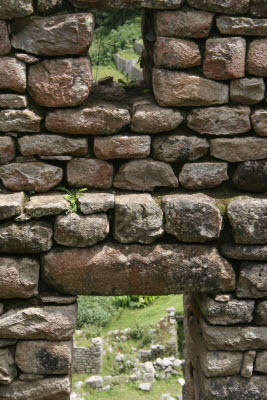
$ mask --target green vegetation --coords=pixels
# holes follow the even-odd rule
[[[78,204],[77,206],[78,198],[79,198],[83,196],[83,192],[87,191],[88,190],[87,188],[75,189],[68,189],[64,187],[57,187],[56,189],[67,193],[68,194],[64,195],[64,199],[68,201],[70,204],[70,208],[71,212],[76,213],[77,213],[78,209]]]
[[[105,65],[93,66],[92,69],[93,80],[96,81],[97,81],[108,76],[113,76],[114,80],[117,81],[120,79],[125,79],[125,77],[120,71],[116,69],[116,67],[114,63],[110,63],[109,65]]]
[[[139,60],[140,57],[133,49],[132,47],[131,49],[125,50],[120,51],[118,54],[123,58],[127,60],[131,60],[134,59]]]

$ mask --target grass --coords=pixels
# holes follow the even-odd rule
[[[121,57],[127,60],[137,59],[135,60],[137,60],[141,57],[132,49],[126,49],[128,50],[123,50],[118,53]]]
[[[92,69],[93,80],[95,81],[108,76],[113,76],[114,80],[117,81],[119,80],[117,79],[125,79],[125,77],[121,72],[116,69],[115,64],[111,64],[106,66],[101,66],[101,65],[97,67],[98,66],[93,66]]]

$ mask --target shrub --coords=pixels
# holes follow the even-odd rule
[[[116,309],[113,302],[111,297],[84,296],[78,296],[78,315],[77,324],[76,326],[78,330],[84,327],[89,324],[98,326],[98,327],[107,325],[110,320]]]

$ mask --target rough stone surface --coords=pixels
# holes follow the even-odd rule
[[[17,380],[8,386],[0,386],[0,392],[1,400],[64,400],[69,400],[71,388],[70,381],[69,377],[57,377],[53,378],[50,378],[32,381],[25,381]]]
[[[150,150],[151,140],[150,136],[145,135],[141,136],[131,136],[127,134],[118,135],[109,137],[96,137],[94,140],[94,152],[97,158],[104,160],[113,159],[122,159],[141,158],[145,158],[150,155]]]
[[[67,107],[80,105],[84,101],[87,99],[92,84],[91,65],[90,60],[85,57],[80,57],[78,58],[66,58],[46,60],[31,66],[30,65],[28,79],[28,90],[31,96],[36,103],[42,106],[49,107]]]
[[[178,187],[178,181],[170,165],[166,163],[149,159],[145,160],[134,160],[122,165],[119,169],[114,179],[113,187],[120,189],[132,190],[145,191],[152,191],[156,187]]]
[[[110,9],[139,8],[143,8],[164,9],[174,9],[179,8],[182,4],[184,0],[144,0],[115,0],[117,1],[111,0],[70,0],[72,4],[76,7],[81,7],[90,6],[90,8],[103,9]]]
[[[166,244],[145,246],[141,245],[120,245],[106,243],[89,249],[69,249],[64,251],[60,249],[55,249],[43,256],[43,279],[50,285],[62,292],[70,294],[99,295],[115,295],[132,294],[161,295],[180,292],[186,290],[193,290],[209,292],[213,292],[219,289],[221,293],[233,290],[235,286],[235,275],[233,269],[227,260],[221,257],[215,247],[196,245],[191,246]]]
[[[247,12],[249,8],[249,0],[230,0],[226,1],[216,0],[188,0],[189,5],[196,8],[214,12],[222,13],[239,14],[243,14]]]
[[[59,244],[66,246],[75,247],[86,247],[95,245],[98,242],[105,239],[109,232],[109,224],[108,220],[107,215],[102,213],[85,216],[81,216],[74,213],[72,213],[66,216],[58,216],[55,223],[54,234],[55,241]]]
[[[199,354],[198,354],[200,361],[201,368],[205,376],[209,377],[226,376],[231,375],[235,375],[239,374],[243,357],[243,352],[212,351],[207,351],[205,348],[201,349]]]
[[[179,181],[183,187],[189,190],[195,190],[213,188],[219,186],[223,182],[228,180],[228,172],[227,174],[228,167],[228,163],[215,163],[195,163],[185,164],[182,169],[179,176]]]
[[[239,298],[267,298],[267,263],[248,262],[244,262],[241,267],[238,280],[237,285],[236,293]]]
[[[267,17],[267,5],[265,0],[252,0],[251,9],[250,11],[253,16],[260,17]]]
[[[155,31],[158,36],[184,37],[189,38],[203,38],[208,36],[212,25],[213,18],[213,14],[203,11],[198,11],[192,9],[187,11],[160,11],[156,12],[155,17]]]
[[[103,386],[103,382],[104,382],[102,377],[100,376],[92,376],[86,380],[86,384],[90,387],[95,388],[93,389],[98,388],[102,388]]]
[[[15,144],[14,140],[10,137],[6,136],[0,136],[0,164],[3,164],[8,162],[14,159],[15,157],[15,153],[16,147],[15,149]]]
[[[113,172],[113,168],[111,164],[101,160],[93,159],[86,159],[78,158],[70,161],[67,165],[67,180],[69,185],[82,188],[85,187],[92,187],[102,189],[107,189],[112,186]]]
[[[27,97],[25,95],[11,94],[7,94],[3,93],[5,94],[0,94],[0,108],[13,108],[18,109],[27,107],[28,101]]]
[[[205,139],[199,138],[195,136],[185,136],[178,134],[169,135],[159,136],[155,137],[152,144],[153,150],[153,157],[156,159],[167,162],[173,162],[182,163],[199,159],[207,153],[209,149],[209,142]]]
[[[33,17],[29,20],[19,19],[12,24],[12,31],[13,33],[11,43],[15,49],[23,50],[30,53],[45,56],[79,55],[87,53],[92,40],[92,35],[94,22],[92,14],[69,14],[50,17]]]
[[[227,208],[227,213],[233,232],[234,238],[236,243],[241,244],[267,244],[267,199],[254,199],[250,198],[244,199],[240,198],[232,201]]]
[[[67,155],[74,155],[78,156],[85,155],[88,151],[88,146],[86,138],[74,138],[66,137],[58,135],[44,134],[38,135],[30,135],[24,136],[18,139],[19,150],[23,156],[42,155],[40,156],[60,155],[58,156]]]
[[[105,212],[114,207],[115,202],[115,198],[113,194],[107,193],[84,193],[83,196],[78,198],[78,207],[80,211],[84,214],[91,214],[101,212]]]
[[[267,39],[260,39],[254,41],[250,43],[248,50],[247,59],[247,70],[251,75],[262,76],[267,77],[267,56],[266,58],[267,50]]]
[[[25,206],[25,212],[29,215],[34,218],[40,218],[45,216],[62,214],[70,211],[70,203],[64,199],[64,194],[49,194],[42,196],[32,196]]]
[[[15,163],[9,164],[0,168],[0,176],[2,180],[5,187],[11,190],[16,191],[25,190],[23,191],[45,192],[53,188],[61,182],[63,176],[63,172],[61,168],[57,167],[47,164],[39,162],[29,162],[24,163]]]
[[[6,110],[0,111],[0,130],[4,132],[10,132],[14,131],[21,132],[40,132],[40,122],[42,118],[34,111],[27,109],[23,110]]]
[[[239,189],[248,191],[253,192],[263,192],[267,191],[267,160],[260,161],[249,161],[241,163],[238,165],[231,182],[233,185]]]
[[[71,339],[75,329],[77,313],[77,305],[68,305],[66,306],[54,306],[32,307],[10,310],[0,316],[0,336],[9,339],[28,339],[67,340]]]
[[[63,0],[38,0],[38,5],[37,7],[39,12],[45,14],[50,13],[55,11],[61,7],[63,3]]]
[[[244,353],[244,356],[240,373],[240,375],[246,378],[251,378],[253,371],[254,363],[256,355],[256,351],[253,351],[251,350]]]
[[[257,325],[267,325],[267,301],[262,301],[257,304],[255,316],[255,321]]]
[[[260,351],[262,352],[257,352],[257,354],[255,364],[255,371],[260,372],[266,374],[267,374],[267,351]]]
[[[181,39],[161,37],[158,37],[155,43],[154,54],[154,62],[157,67],[161,68],[174,69],[178,69],[191,68],[197,66],[201,64],[201,56],[198,44],[193,41]]]
[[[17,59],[18,59],[22,61],[27,64],[33,64],[39,61],[39,58],[30,54],[26,53],[16,53],[15,55]]]
[[[17,375],[17,371],[14,359],[12,352],[8,349],[4,349],[0,349],[0,384],[7,385],[11,384]]]
[[[245,78],[241,79],[237,79],[230,82],[230,99],[235,102],[241,104],[253,105],[258,103],[264,99],[265,89],[264,82],[262,78]]]
[[[16,344],[17,341],[16,340],[8,339],[0,339],[0,348],[11,346],[17,345]]]
[[[7,222],[0,225],[0,253],[29,254],[38,253],[49,250],[52,246],[52,230],[50,224],[46,222],[38,223],[40,222],[33,222],[19,223]]]
[[[174,109],[164,109],[155,104],[144,104],[140,105],[135,105],[134,110],[130,127],[133,132],[144,133],[149,133],[151,134],[163,132],[170,131],[177,128],[183,121],[183,117],[182,113],[178,110]]]
[[[234,138],[228,139],[226,138],[214,139],[210,141],[210,149],[211,155],[215,157],[226,161],[233,162],[239,162],[253,160],[258,160],[262,159],[267,158],[267,143],[266,139],[253,137],[245,137],[243,138]]]
[[[250,117],[250,108],[246,106],[236,106],[232,107],[226,106],[219,107],[214,107],[194,109],[188,113],[188,127],[193,130],[201,134],[216,135],[233,135],[240,134],[248,132],[251,128]]]
[[[105,104],[96,104],[87,108],[58,110],[48,113],[46,120],[46,128],[51,131],[72,134],[83,134],[94,135],[111,134],[116,133],[126,126],[130,123],[130,115],[127,109]]]
[[[176,194],[178,195],[168,195],[163,197],[162,203],[165,219],[165,231],[175,236],[177,240],[185,242],[205,242],[210,240],[214,240],[218,238],[222,227],[222,218],[220,213],[215,204],[214,200],[207,196],[202,194],[190,195]]]
[[[0,57],[0,89],[12,90],[20,93],[24,93],[26,89],[26,66],[23,62],[19,61],[14,58],[10,57]]]
[[[9,53],[11,49],[11,43],[10,43],[8,31],[7,26],[5,21],[0,21],[0,54],[1,56],[5,55]],[[1,8],[0,9],[0,14],[1,12]],[[1,7],[1,4],[0,6]]]
[[[23,373],[31,374],[58,375],[68,374],[70,370],[72,359],[72,342],[70,341],[53,342],[44,340],[32,341],[26,340],[28,341],[19,341],[16,348],[16,353],[15,360],[17,365]]]
[[[32,14],[33,12],[32,0],[18,0],[14,1],[10,0],[5,0],[1,2],[0,7],[0,18],[3,19],[7,19],[20,18],[28,16]]]
[[[221,252],[225,257],[241,260],[251,260],[260,261],[267,260],[267,245],[258,245],[260,246],[252,245],[238,245],[230,243],[224,243],[221,247]]]
[[[224,104],[228,102],[228,93],[229,91],[228,86],[222,83],[212,81],[198,76],[187,74],[183,72],[163,70],[164,69],[153,68],[153,88],[156,100],[161,107],[172,106],[180,107],[183,106],[206,106],[218,104]]]
[[[237,35],[254,36],[267,36],[267,20],[260,19],[256,19],[245,17],[238,17],[222,16],[217,18],[216,22],[219,30],[221,34]]]
[[[164,232],[163,227],[163,214],[160,208],[156,204],[150,194],[132,194],[130,195],[121,195],[116,197],[115,202],[115,222],[114,235],[115,239],[121,243],[131,243],[138,242],[144,244],[151,244],[158,238],[162,236]]]
[[[267,111],[263,109],[259,109],[261,110],[256,110],[251,116],[252,124],[255,131],[255,132],[261,136],[267,136]]]
[[[9,299],[14,298],[28,298],[34,296],[38,293],[39,265],[39,264],[36,260],[28,258],[8,257],[0,257],[0,288],[1,298]]]
[[[226,80],[236,78],[242,78],[245,74],[245,65],[246,45],[246,41],[241,38],[226,38],[208,39],[206,43],[205,58],[203,66],[203,73],[206,77],[217,80]]]

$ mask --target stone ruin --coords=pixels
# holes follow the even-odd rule
[[[267,1],[261,0],[1,0],[0,7],[0,174],[1,184],[0,209],[0,400],[69,400],[71,387],[72,338],[76,322],[76,295],[113,295],[134,294],[159,295],[185,293],[185,373],[184,400],[265,400],[267,391],[267,121],[266,99],[267,55]],[[144,59],[144,78],[154,97],[139,83],[129,92],[115,84],[93,84],[88,50],[92,40],[95,8],[144,7],[142,26],[145,46]],[[78,213],[70,213],[70,203],[58,189],[59,185],[68,188],[89,188],[78,200]]]

